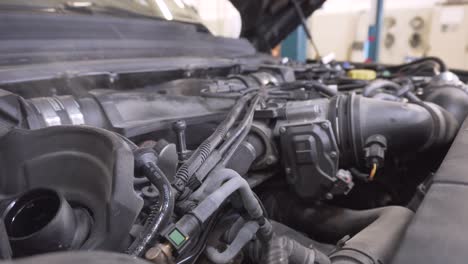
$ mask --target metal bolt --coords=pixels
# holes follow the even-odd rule
[[[176,147],[178,155],[179,161],[181,162],[185,161],[187,152],[186,143],[185,130],[187,126],[186,127],[186,123],[183,119],[178,121],[174,122],[172,128],[176,135]]]
[[[281,127],[279,130],[280,133],[285,133],[286,132],[286,128],[285,127]]]
[[[286,174],[289,174],[287,175],[291,174],[292,171],[291,168],[288,167],[286,168],[285,169]]]
[[[172,249],[170,244],[158,244],[148,250],[145,254],[145,258],[150,261],[154,263],[163,264],[173,264],[174,262],[172,255]]]
[[[337,158],[337,153],[335,151],[331,151],[333,152],[330,152],[330,157],[333,159]]]
[[[324,122],[326,123],[322,123],[321,126],[323,129],[328,129],[329,127],[328,123]]]
[[[328,193],[325,194],[325,199],[330,200],[334,199],[333,198],[333,194],[328,192]]]
[[[149,260],[153,260],[155,259],[162,254],[162,249],[159,247],[152,247],[146,252],[145,257],[145,258]]]

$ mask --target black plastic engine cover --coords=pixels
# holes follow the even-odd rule
[[[95,128],[79,126],[59,126],[36,130],[28,130],[14,129],[0,139],[0,196],[6,200],[28,190],[40,188],[53,189],[62,195],[73,208],[85,208],[92,217],[92,225],[88,236],[81,249],[122,250],[128,242],[130,229],[142,207],[143,201],[135,192],[133,188],[133,154],[128,145],[118,136],[111,132]]]

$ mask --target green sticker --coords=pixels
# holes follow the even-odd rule
[[[186,239],[186,238],[181,232],[176,229],[174,229],[169,235],[169,237],[176,246],[179,246],[183,244]]]

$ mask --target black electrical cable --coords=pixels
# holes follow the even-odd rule
[[[253,192],[253,194],[258,201],[263,211],[264,217],[268,219],[269,219],[268,213],[263,203],[255,192]]]
[[[259,90],[258,88],[249,88],[247,89],[242,90],[235,92],[223,92],[221,93],[211,92],[207,89],[203,89],[200,91],[200,95],[203,97],[211,98],[228,99],[237,99],[240,97],[249,93],[255,92]]]
[[[214,93],[207,90],[209,89],[204,89],[200,91],[200,95],[203,97],[211,98],[230,99],[236,99],[243,95],[242,94],[236,93]]]
[[[296,81],[281,85],[280,88],[282,90],[291,90],[303,88],[309,89],[313,89],[321,93],[331,97],[337,95],[338,91],[335,90],[330,88],[326,85],[318,81],[312,80],[309,80],[305,81]]]
[[[246,105],[254,96],[253,94],[248,94],[239,98],[227,116],[216,129],[214,133],[209,136],[193,153],[187,161],[180,167],[175,176],[174,187],[179,193],[183,191],[192,176],[206,160],[213,151],[224,139],[227,134],[239,117]]]
[[[178,257],[182,260],[177,261],[177,264],[189,264],[194,263],[203,252],[206,246],[206,242],[208,238],[208,236],[215,225],[216,221],[219,217],[222,214],[220,210],[217,214],[211,217],[205,227],[200,234],[196,242],[195,243],[195,247],[191,249],[188,253],[182,253],[184,254]]]
[[[142,256],[151,244],[153,244],[156,237],[169,222],[173,214],[175,201],[171,185],[165,174],[156,164],[156,156],[153,150],[143,149],[139,149],[135,151],[135,159],[137,166],[148,179],[157,189],[159,193],[159,200],[157,204],[151,207],[151,211],[140,234],[135,239],[126,252],[130,255],[140,257]]]
[[[365,86],[369,84],[369,81],[363,80],[358,80],[346,77],[337,77],[336,79],[339,91],[346,91],[364,88]]]
[[[236,129],[234,129],[228,139],[226,139],[220,147],[218,152],[222,155],[225,153],[236,140],[240,141],[242,140],[238,140],[239,136],[241,135],[244,130],[249,130],[250,128],[249,124],[253,118],[255,111],[255,109],[260,99],[261,98],[257,95],[253,100],[246,112],[246,114],[242,121],[239,123]]]
[[[424,58],[418,59],[406,64],[399,65],[387,67],[388,70],[393,71],[401,71],[402,69],[410,67],[416,65],[420,65],[421,63],[425,63],[429,61],[436,63],[439,67],[440,72],[444,72],[448,70],[446,65],[440,58],[434,57],[426,57]]]
[[[341,91],[349,91],[358,89],[362,89],[365,85],[359,84],[344,84],[342,85],[338,85],[338,90]]]

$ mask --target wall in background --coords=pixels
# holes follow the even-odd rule
[[[371,4],[371,0],[327,0],[323,7],[323,9],[319,12],[349,12],[359,10],[363,10],[370,9]],[[441,2],[441,0],[386,0],[385,3],[384,9],[395,8],[407,8],[428,6],[432,6],[436,3]]]
[[[449,67],[468,69],[468,4],[445,5],[441,0],[385,0],[384,18],[381,36],[379,63],[397,64],[423,56],[438,56],[445,60]],[[338,60],[364,61],[368,26],[369,22],[371,0],[328,0],[322,9],[316,12],[308,21],[309,25],[322,56],[333,52]],[[315,58],[312,47],[308,47],[308,58]],[[456,0],[448,0],[452,3]]]

